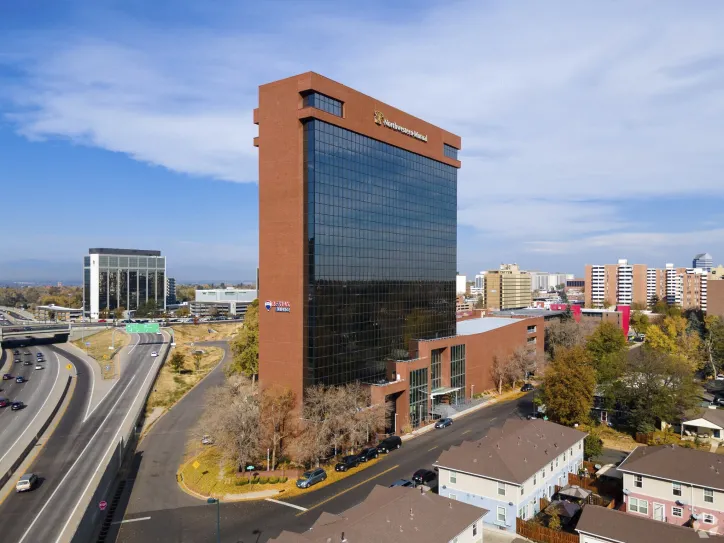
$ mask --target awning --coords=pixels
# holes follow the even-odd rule
[[[462,387],[443,387],[436,389],[432,390],[431,395],[430,393],[431,398],[442,395],[446,395],[457,391],[462,390]]]
[[[723,428],[702,418],[698,418],[700,419],[695,419],[690,421],[682,422],[683,426],[690,426],[715,430],[722,430]]]

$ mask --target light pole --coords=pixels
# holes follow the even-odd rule
[[[398,415],[396,412],[394,415],[394,434],[397,435],[397,419]]]
[[[220,543],[220,500],[217,498],[213,498],[211,497],[207,499],[207,503],[210,504],[214,504],[214,502],[217,506],[217,543]]]
[[[474,395],[474,384],[471,384],[471,400],[473,399]]]

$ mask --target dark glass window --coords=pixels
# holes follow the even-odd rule
[[[118,271],[120,275],[119,280],[120,288],[119,307],[128,308],[128,269],[122,269]]]
[[[156,302],[156,274],[155,270],[148,270],[148,300]],[[150,264],[154,264],[151,261]]]
[[[447,144],[444,144],[444,156],[458,160],[458,149],[455,148]]]
[[[451,387],[461,388],[455,392],[454,392],[451,398],[451,402],[455,404],[462,402],[465,398],[465,366],[466,362],[465,357],[465,344],[460,345],[455,345],[451,347]]]
[[[84,282],[83,286],[84,292],[84,312],[90,312],[90,300],[91,296],[90,292],[91,272],[89,267],[84,267]]]
[[[104,310],[108,308],[108,302],[109,280],[108,276],[109,274],[107,269],[100,269],[99,274],[99,311]]]
[[[318,120],[309,120],[304,127],[304,167],[307,196],[307,313],[305,322],[307,339],[306,376],[308,384],[339,384],[357,380],[370,381],[385,377],[386,360],[408,360],[412,341],[455,336],[455,311],[457,168],[424,157]]]
[[[145,304],[148,300],[148,274],[146,270],[139,270],[138,275],[138,304],[140,305]]]
[[[341,101],[335,99],[319,93],[314,92],[303,96],[303,107],[313,107],[337,116],[342,117],[343,106]]]
[[[129,304],[127,309],[132,310],[137,310],[139,305],[138,296],[138,270],[129,270]]]
[[[431,371],[432,391],[442,388],[441,372],[442,360],[442,349],[436,349],[431,351]]]
[[[427,368],[410,371],[410,390],[409,394],[410,416],[410,422],[413,428],[418,427],[422,421],[426,421],[428,414],[428,399],[429,395],[428,382],[428,372]]]

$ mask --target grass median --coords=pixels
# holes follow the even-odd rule
[[[120,349],[129,343],[130,338],[125,332],[120,329],[108,329],[71,342],[84,351],[99,363],[103,379],[112,379],[117,373],[117,368],[116,366]]]
[[[276,490],[279,497],[288,498],[311,492],[332,484],[370,467],[378,462],[380,458],[363,463],[357,467],[345,472],[338,472],[334,470],[334,465],[328,466],[323,466],[327,474],[327,479],[307,489],[300,489],[296,487],[296,478],[290,477],[286,482],[266,483],[257,482],[253,484],[248,483],[248,475],[237,476],[235,468],[227,465],[222,461],[220,452],[214,446],[210,446],[198,455],[190,459],[181,466],[178,473],[184,484],[191,491],[204,496],[212,496],[233,501],[235,497],[241,500],[245,499],[244,495],[267,490]],[[259,482],[265,477],[263,470],[259,469]]]

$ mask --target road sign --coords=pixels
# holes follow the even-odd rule
[[[197,469],[199,468],[201,464],[197,461],[194,461],[193,465],[192,463],[192,467],[195,469]]]
[[[71,370],[72,370],[73,367],[72,364],[71,365],[70,363],[66,365],[66,369]]]
[[[126,332],[129,333],[159,333],[159,323],[133,323],[131,324],[126,324]]]
[[[99,508],[102,512],[103,511],[107,508],[107,502],[103,500],[99,502]]]

